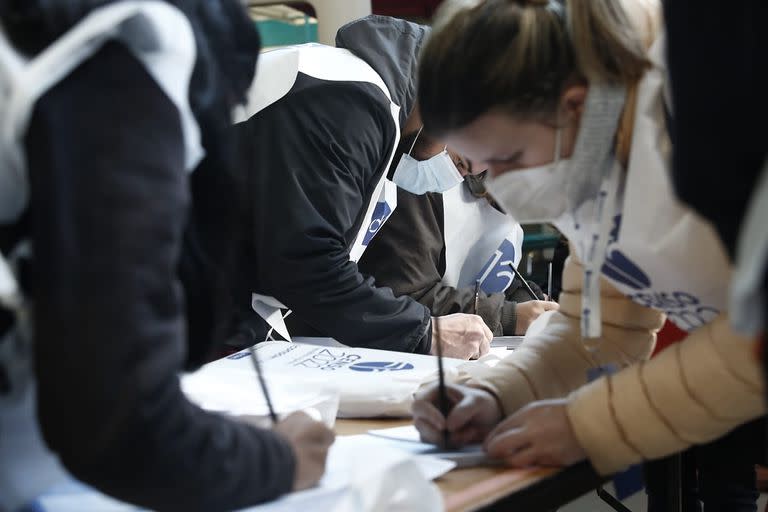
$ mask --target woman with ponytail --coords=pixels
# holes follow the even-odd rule
[[[571,256],[564,271],[560,311],[543,315],[529,331],[522,347],[493,369],[470,370],[465,385],[456,388],[457,403],[446,419],[434,408],[435,388],[426,388],[414,406],[415,421],[424,439],[437,439],[445,426],[456,443],[483,442],[488,453],[516,466],[570,464],[586,457],[601,474],[611,474],[638,462],[659,458],[709,442],[766,413],[761,372],[752,355],[754,343],[730,328],[727,295],[731,270],[727,256],[713,229],[675,198],[669,176],[671,145],[667,130],[675,115],[669,101],[659,3],[652,0],[466,0],[447,5],[421,55],[418,98],[425,128],[471,160],[474,168],[489,170],[488,190],[519,223],[552,222],[571,240]],[[722,486],[748,484],[754,461],[745,445],[724,466]],[[647,361],[665,316],[689,334],[685,340]],[[751,492],[745,503],[711,501],[706,510],[755,510]],[[701,496],[715,488],[709,481]]]
[[[204,153],[224,167],[228,164],[227,130],[232,109],[243,100],[253,77],[260,45],[258,35],[238,0],[117,1],[99,0],[0,0],[0,250],[0,510],[14,511],[28,505],[34,508],[36,495],[72,477],[115,498],[154,510],[232,510],[271,500],[288,491],[313,486],[321,476],[332,432],[302,413],[287,417],[272,430],[258,429],[246,423],[203,411],[189,402],[181,392],[177,374],[203,360],[214,337],[213,298],[218,281],[195,269],[226,267],[226,262],[209,259],[196,234],[210,226],[188,220],[190,175]],[[202,205],[227,216],[223,205]],[[207,186],[192,176],[193,186]]]

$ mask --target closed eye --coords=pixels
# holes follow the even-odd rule
[[[523,151],[519,151],[508,157],[493,158],[486,160],[489,166],[502,166],[513,167],[518,165],[521,160],[523,155]]]

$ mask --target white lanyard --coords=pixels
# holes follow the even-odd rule
[[[616,200],[621,180],[620,166],[614,157],[612,144],[626,100],[626,88],[606,84],[592,83],[588,94],[578,136],[571,161],[571,179],[566,184],[566,193],[569,199],[569,209],[573,217],[575,233],[586,230],[586,239],[583,235],[578,237],[580,254],[585,268],[582,297],[581,334],[585,344],[590,345],[585,339],[601,337],[600,275],[605,261],[609,235],[616,206]]]
[[[588,348],[592,349],[597,348],[589,340],[601,337],[602,316],[601,311],[600,280],[603,264],[605,263],[611,228],[616,210],[621,173],[620,164],[615,162],[600,189],[598,196],[593,203],[592,218],[588,224],[591,228],[586,239],[581,241],[584,269],[584,275],[582,293],[581,330],[584,341]]]

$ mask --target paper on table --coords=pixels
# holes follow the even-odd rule
[[[526,336],[495,336],[490,343],[491,348],[518,348]],[[332,347],[346,347],[344,345],[332,338],[324,337],[294,337],[293,341],[299,343],[321,346]]]
[[[511,349],[515,349],[519,347],[523,342],[525,336],[497,336],[492,339],[491,343],[491,347],[503,347]]]
[[[369,430],[368,434],[373,436],[400,441],[408,441],[417,443],[421,443],[420,435],[417,429],[412,425],[390,428]]]
[[[407,451],[416,455],[425,455],[437,457],[444,460],[455,462],[459,468],[502,465],[503,461],[487,457],[480,444],[469,445],[456,449],[446,450],[429,443],[421,442],[418,432],[414,426],[405,426],[385,429],[370,430],[367,435],[378,440],[382,444],[394,449]]]
[[[325,474],[318,488],[288,495],[272,503],[247,509],[247,512],[293,512],[304,509],[321,512],[410,511],[438,512],[443,509],[442,498],[437,488],[431,481],[452,469],[456,464],[431,457],[415,457],[406,452],[378,443],[367,435],[338,437],[329,453]]]
[[[276,501],[244,510],[248,512],[294,512],[298,510],[310,510],[314,512],[354,512],[411,511],[437,512],[443,509],[442,499],[436,487],[431,481],[453,468],[455,464],[432,457],[415,457],[407,453],[389,448],[370,441],[371,436],[359,436],[339,437],[330,449],[325,474],[318,487],[305,491],[289,494]],[[61,512],[137,512],[141,509],[108,497],[76,481],[58,486],[37,500],[40,509]]]

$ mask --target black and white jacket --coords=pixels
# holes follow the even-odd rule
[[[429,353],[431,341],[430,310],[408,297],[395,297],[390,289],[377,287],[372,279],[361,274],[351,254],[362,230],[381,217],[379,209],[368,215],[377,199],[377,186],[386,175],[403,126],[414,105],[417,56],[429,28],[393,18],[371,16],[342,27],[337,36],[337,47],[345,50],[299,49],[329,56],[350,54],[374,70],[390,95],[370,81],[344,79],[347,69],[331,70],[325,62],[305,63],[314,72],[299,70],[278,99],[267,101],[231,130],[239,145],[237,176],[240,209],[238,225],[220,229],[236,232],[241,241],[232,281],[237,311],[233,314],[232,329],[250,333],[243,342],[253,342],[252,331],[265,331],[259,317],[250,309],[252,292],[274,297],[294,312],[288,323],[292,335],[317,334],[333,337],[346,345],[421,353]],[[273,85],[286,77],[261,65],[267,60],[262,58],[257,79]],[[219,172],[212,166],[203,166],[199,176]],[[393,104],[400,109],[393,121]],[[255,87],[256,95],[264,92],[262,87]]]

